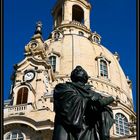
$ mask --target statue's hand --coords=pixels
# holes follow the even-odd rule
[[[101,106],[105,106],[111,104],[114,100],[115,99],[111,96],[109,97],[105,97],[99,100]]]
[[[90,100],[95,101],[96,101],[102,98],[102,96],[100,94],[96,93],[90,93],[89,96]]]

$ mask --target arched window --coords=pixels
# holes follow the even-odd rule
[[[56,70],[56,56],[50,56],[49,59],[49,61],[53,69],[53,72],[57,71]]]
[[[17,96],[17,106],[19,104],[23,104],[27,103],[28,95],[28,88],[24,87],[23,87],[19,89]]]
[[[107,62],[103,60],[100,60],[100,76],[107,78],[108,78],[108,71]]]
[[[12,131],[14,132],[10,132],[5,136],[5,140],[25,140],[25,139],[23,135],[20,131]]]
[[[79,35],[82,36],[84,36],[84,33],[80,31],[79,30]]]
[[[80,22],[80,23],[84,23],[84,13],[83,9],[79,6],[77,5],[73,5],[72,10],[72,20],[74,20]]]
[[[61,24],[62,20],[62,8],[60,9],[59,10],[57,14],[57,26],[59,26]]]
[[[93,40],[95,43],[99,43],[99,39],[96,35],[95,37],[94,35]]]
[[[60,37],[60,33],[58,32],[57,31],[54,35],[54,38],[56,42]]]
[[[122,114],[121,113],[117,113],[115,116],[116,132],[117,134],[122,135],[129,135],[129,126],[127,118]]]

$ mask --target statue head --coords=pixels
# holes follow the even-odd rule
[[[87,83],[89,77],[86,71],[80,66],[76,66],[76,67],[71,73],[71,77],[70,75],[72,82],[80,82],[85,84],[86,83]]]

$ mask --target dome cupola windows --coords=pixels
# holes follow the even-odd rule
[[[52,13],[54,17],[54,28],[59,28],[61,25],[61,27],[68,26],[73,26],[77,28],[76,26],[88,29],[90,29],[90,12],[91,6],[89,2],[87,1],[80,0],[76,1],[66,0],[68,1],[57,1],[57,3],[53,9]],[[85,26],[80,26],[83,25]]]
[[[99,38],[96,36],[95,37],[94,35],[93,40],[95,43],[100,43]]]
[[[100,75],[103,77],[108,78],[108,73],[107,62],[101,59],[100,62]]]
[[[91,42],[99,44],[101,43],[101,36],[100,35],[96,33],[96,31],[93,33],[92,34],[90,37]]]
[[[58,11],[57,15],[56,18],[57,16],[56,24],[57,26],[61,25],[62,21],[62,9],[61,7]]]
[[[79,31],[79,35],[82,36],[84,36],[84,33],[81,31]]]
[[[56,30],[51,33],[52,35],[51,36],[54,41],[57,41],[62,39],[64,35],[63,34],[61,31],[57,30]]]
[[[79,6],[77,5],[73,5],[72,10],[72,21],[76,21],[84,24],[84,13],[83,9]]]
[[[60,33],[58,32],[57,31],[54,35],[54,39],[57,40],[60,38]]]
[[[102,54],[101,52],[100,56],[96,57],[95,60],[97,60],[98,70],[98,77],[108,79],[110,79],[110,65],[111,61],[109,61],[106,57],[105,58]]]

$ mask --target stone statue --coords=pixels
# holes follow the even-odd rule
[[[112,111],[107,105],[108,105],[114,101],[114,98],[110,96],[111,97],[104,97],[97,93],[91,90],[92,86],[87,84],[88,79],[89,77],[87,73],[81,66],[77,66],[71,73],[71,78],[72,82],[61,83],[57,85],[56,86],[54,90],[54,109],[56,114],[55,117],[54,129],[53,136],[53,140],[109,140],[110,135],[109,133],[110,129],[114,122]]]

